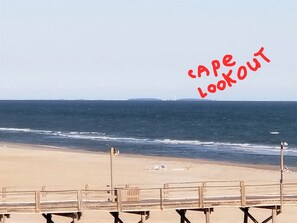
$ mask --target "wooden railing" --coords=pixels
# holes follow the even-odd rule
[[[4,187],[0,193],[0,214],[21,213],[28,213],[32,212],[39,213],[63,213],[87,210],[118,211],[138,211],[174,209],[205,208],[210,208],[219,206],[224,207],[241,207],[287,205],[297,205],[297,182],[283,184],[283,195],[281,192],[279,183],[254,184],[243,182],[232,182],[228,183],[212,182],[204,182],[200,184],[191,184],[187,185],[183,184],[168,184],[161,188],[155,188],[123,187],[115,189],[113,194],[110,190],[93,190],[89,188],[80,190],[45,190],[45,188],[39,190],[15,191]]]

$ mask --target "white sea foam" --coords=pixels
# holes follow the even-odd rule
[[[49,134],[53,133],[53,131],[45,130],[37,130],[26,128],[0,128],[0,131],[13,132],[18,132],[33,133],[40,134],[38,133],[43,134]]]
[[[110,142],[118,142],[134,144],[153,145],[167,145],[181,147],[184,149],[198,149],[219,150],[240,152],[252,154],[273,155],[279,155],[280,151],[279,146],[262,145],[245,143],[214,142],[206,142],[198,140],[193,140],[165,139],[153,139],[143,138],[125,137],[109,136],[104,133],[98,132],[88,132],[66,131],[59,131],[41,130],[25,128],[0,128],[0,131],[4,132],[25,133],[29,133],[47,135],[53,137],[75,139],[90,140]],[[293,156],[297,156],[297,148],[292,148],[290,147],[284,150],[285,155]]]
[[[279,135],[281,133],[277,131],[273,131],[269,133],[272,135]]]
[[[0,131],[4,131],[15,132],[29,132],[32,130],[25,128],[0,128]]]

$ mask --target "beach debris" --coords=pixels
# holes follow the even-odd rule
[[[146,169],[146,170],[157,171],[166,171],[168,170],[167,165],[163,164],[155,164],[147,168]],[[183,171],[188,170],[194,166],[186,166],[184,167],[177,167],[170,170],[174,171]]]
[[[284,169],[284,171],[287,172],[292,172],[285,164]]]
[[[158,171],[163,170],[167,171],[167,165],[163,164],[156,164],[154,165],[148,169],[151,170]]]

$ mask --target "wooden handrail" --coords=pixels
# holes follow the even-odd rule
[[[98,190],[83,189],[81,190],[63,190],[47,191],[43,190],[29,191],[8,191],[4,190],[0,191],[0,215],[2,210],[6,210],[7,215],[11,212],[38,212],[43,211],[54,212],[61,212],[70,210],[79,211],[95,209],[112,211],[153,209],[156,210],[163,210],[173,208],[181,208],[193,207],[200,208],[220,206],[246,207],[244,206],[284,205],[288,204],[297,205],[297,189],[293,189],[297,183],[281,184],[248,185],[242,180],[236,188],[233,184],[229,187],[226,185],[216,187],[205,184],[195,187],[137,188],[119,188],[115,190],[114,197],[106,189]],[[282,186],[282,191],[277,188]],[[282,194],[280,191],[287,192]],[[42,195],[46,193],[46,197]]]

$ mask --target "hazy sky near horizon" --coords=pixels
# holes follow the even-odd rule
[[[260,59],[262,67],[256,72],[249,72],[244,80],[239,81],[230,88],[208,95],[206,99],[225,100],[297,100],[297,4],[295,0],[236,0],[128,0],[122,1],[98,0],[0,0],[0,99],[106,99],[151,98],[171,99],[180,98],[200,98],[197,88],[206,89],[209,84],[218,82],[222,77],[207,77],[192,79],[186,74],[190,68],[196,70],[199,63],[210,68],[211,61],[215,59],[221,60],[224,55],[231,54],[236,62],[234,73],[240,65],[253,59],[253,54],[263,47],[265,55],[270,59],[270,64]],[[222,67],[218,73],[228,71]]]

